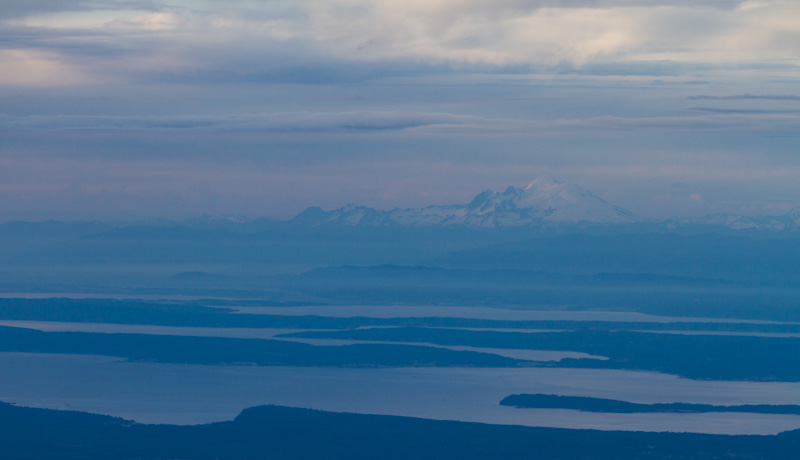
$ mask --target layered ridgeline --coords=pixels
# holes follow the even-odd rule
[[[290,220],[248,219],[243,217],[205,216],[181,221],[159,220],[135,222],[8,222],[0,224],[0,262],[15,269],[0,270],[8,291],[97,289],[96,286],[141,286],[171,289],[219,289],[248,291],[230,294],[297,300],[293,297],[275,297],[265,291],[285,291],[288,284],[303,284],[292,288],[304,301],[335,298],[353,302],[348,286],[364,277],[341,277],[352,273],[311,273],[300,278],[274,280],[263,277],[278,274],[301,274],[320,267],[397,265],[402,274],[392,273],[389,289],[378,293],[371,285],[372,301],[398,301],[396,293],[404,293],[406,301],[481,302],[577,304],[596,303],[596,292],[579,301],[548,289],[531,295],[509,289],[506,273],[467,273],[463,270],[522,270],[568,276],[649,275],[673,277],[662,281],[674,285],[677,276],[694,285],[729,281],[793,287],[800,278],[800,208],[772,217],[712,216],[702,220],[648,222],[578,186],[542,176],[523,188],[511,187],[502,192],[484,191],[467,204],[432,206],[416,209],[379,210],[353,205],[327,211],[311,207]],[[484,283],[470,283],[470,291],[449,281],[432,288],[451,287],[447,293],[406,289],[398,290],[397,275],[425,280],[429,271],[404,267],[433,266],[451,271],[435,274],[460,282],[469,277],[492,278],[504,284],[486,295],[473,291]],[[516,287],[527,291],[542,274],[520,273],[525,282]],[[387,271],[385,267],[371,270],[380,277]],[[368,301],[359,285],[359,301]],[[612,302],[631,299],[630,292]]]
[[[563,182],[547,176],[540,176],[523,188],[509,187],[502,193],[487,190],[479,194],[468,204],[433,206],[415,209],[396,209],[384,211],[362,206],[351,205],[325,212],[317,207],[310,208],[294,218],[292,222],[307,225],[383,226],[388,225],[413,226],[463,226],[485,228],[587,223],[596,224],[618,224],[633,223],[638,220],[633,213],[605,201],[591,192],[576,185]]]

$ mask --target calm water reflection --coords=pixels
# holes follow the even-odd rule
[[[800,383],[694,381],[656,373],[604,370],[516,368],[508,369],[450,368],[321,368],[210,366],[122,362],[109,357],[12,353],[0,353],[0,400],[38,407],[82,410],[120,416],[142,422],[190,424],[231,419],[243,408],[255,405],[269,404],[363,413],[402,415],[428,418],[553,427],[765,434],[800,428],[800,416],[749,414],[594,414],[563,410],[525,410],[499,406],[499,400],[512,393],[543,393],[614,398],[644,403],[677,401],[716,404],[800,404]]]

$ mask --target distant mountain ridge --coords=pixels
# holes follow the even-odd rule
[[[742,230],[751,229],[777,231],[794,230],[800,230],[800,205],[789,211],[785,214],[777,216],[767,216],[749,217],[733,215],[717,214],[708,216],[698,221],[698,223],[715,226],[723,226],[728,228]]]
[[[452,226],[457,225],[483,228],[532,226],[536,225],[589,223],[594,224],[617,224],[634,223],[640,220],[631,212],[609,203],[587,190],[577,185],[563,182],[547,176],[540,176],[523,188],[510,186],[504,192],[482,191],[469,204],[457,205],[431,206],[413,209],[396,209],[384,211],[362,206],[348,205],[328,212],[316,207],[309,208],[290,221],[294,223],[308,225],[379,226]]]
[[[492,229],[513,232],[525,232],[529,229],[547,233],[582,232],[595,230],[634,233],[658,231],[696,232],[723,231],[793,235],[800,231],[800,205],[781,215],[746,216],[731,214],[714,214],[699,218],[645,219],[621,207],[610,203],[582,187],[546,176],[540,176],[523,188],[511,186],[500,192],[485,189],[466,204],[436,205],[419,208],[399,208],[384,210],[353,204],[327,211],[314,206],[287,220],[263,217],[252,219],[242,215],[206,214],[183,220],[161,218],[135,221],[104,221],[68,222],[52,221],[34,222],[12,221],[0,223],[0,238],[36,237],[61,239],[66,237],[136,228],[142,231],[161,229],[190,229],[200,231],[227,231],[238,234],[267,232],[332,231],[336,228],[346,232],[353,230],[371,232],[376,229],[415,231],[483,230]]]

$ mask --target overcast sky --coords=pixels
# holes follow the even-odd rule
[[[793,0],[740,1],[736,0],[294,0],[290,1],[0,0],[0,220],[189,218],[203,213],[287,217],[315,204],[330,209],[350,202],[383,208],[465,203],[482,190],[524,185],[545,173],[585,187],[607,200],[646,217],[698,216],[710,213],[779,214],[800,203],[800,2]]]

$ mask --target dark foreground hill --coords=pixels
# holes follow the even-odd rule
[[[473,423],[438,421],[401,417],[331,413],[302,409],[268,406],[246,409],[234,421],[194,426],[142,425],[112,417],[84,413],[25,408],[0,403],[0,458],[7,459],[263,459],[470,459],[660,459],[781,459],[794,458],[800,446],[800,432],[789,432],[774,436],[734,436],[670,433],[614,432],[488,425]]]

